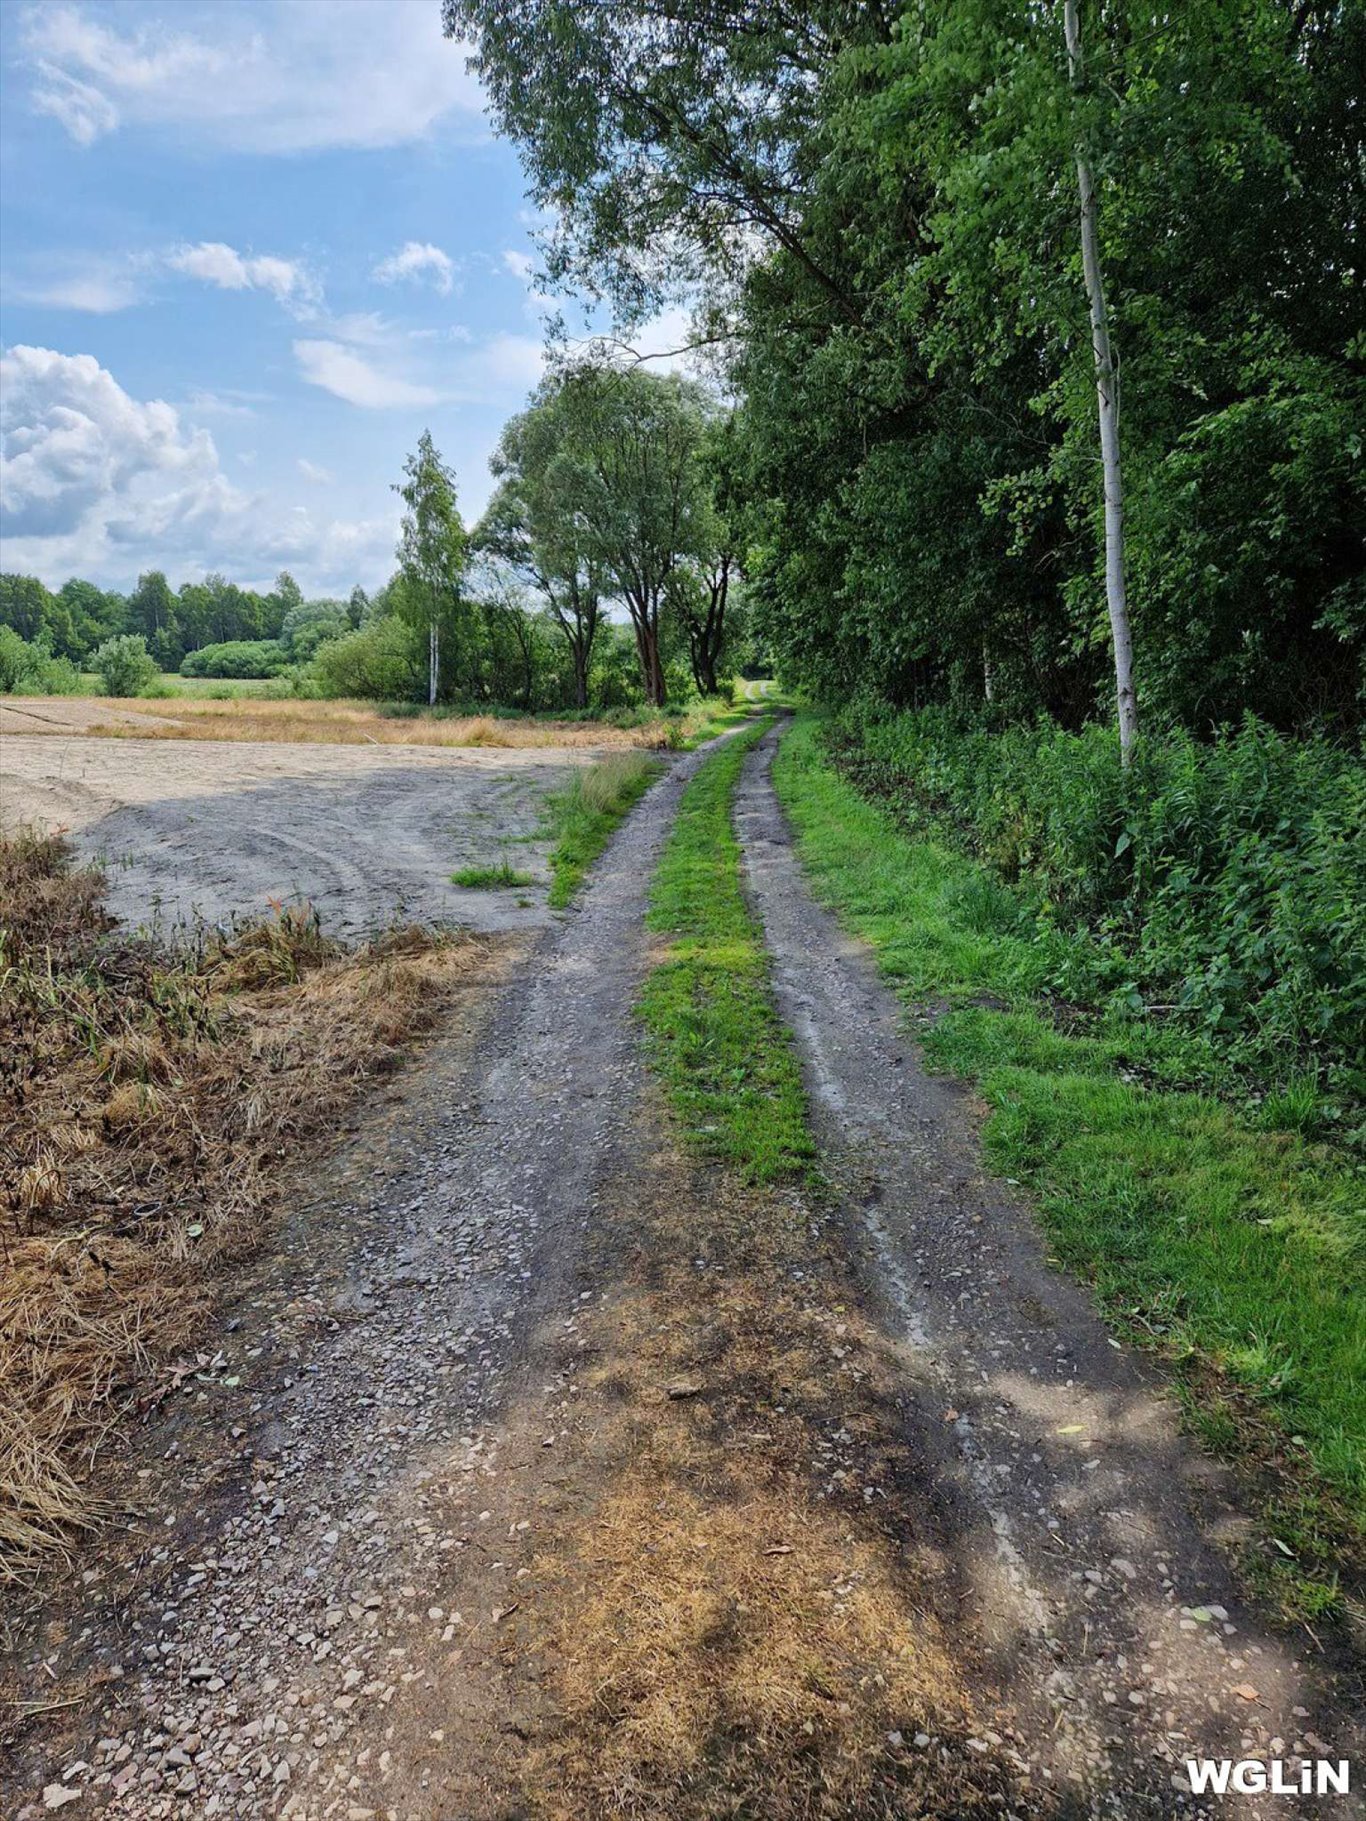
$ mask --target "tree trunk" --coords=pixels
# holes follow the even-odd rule
[[[1127,603],[1122,479],[1118,426],[1119,408],[1117,377],[1109,333],[1108,316],[1099,254],[1093,174],[1083,145],[1079,139],[1076,156],[1084,279],[1089,302],[1103,472],[1105,531],[1106,596],[1112,636],[1122,763],[1129,764],[1138,732],[1137,705],[1132,672],[1132,646]],[[1082,55],[1077,0],[1064,0],[1064,20],[1070,79],[1075,89],[1082,80]]]
[[[434,619],[429,626],[429,708],[437,703],[439,676],[439,633],[437,624]]]
[[[571,647],[574,667],[576,708],[586,710],[588,706],[588,654],[584,641],[579,639],[572,642]]]
[[[660,649],[658,614],[658,604],[651,602],[648,596],[628,597],[627,602],[633,625],[644,692],[648,706],[663,707],[667,693]]]

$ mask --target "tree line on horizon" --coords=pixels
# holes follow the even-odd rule
[[[347,599],[307,599],[287,570],[267,593],[243,588],[216,574],[173,590],[161,570],[145,571],[127,596],[73,577],[54,592],[32,576],[0,576],[0,627],[13,636],[0,655],[0,688],[77,687],[82,665],[117,676],[120,694],[151,685],[156,670],[219,679],[284,679],[326,694],[539,708],[663,707],[671,697],[717,692],[725,664],[752,658],[733,581],[740,567],[728,416],[696,382],[591,361],[554,370],[505,429],[492,463],[499,486],[479,523],[467,530],[459,511],[455,476],[425,430],[396,487],[404,503],[395,574],[371,597],[358,585]]]

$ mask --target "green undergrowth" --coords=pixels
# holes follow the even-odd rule
[[[1256,1481],[1269,1536],[1255,1562],[1286,1610],[1308,1616],[1337,1604],[1336,1562],[1362,1562],[1366,1525],[1366,1171],[1349,1157],[1275,1125],[1274,1107],[1254,1122],[1211,1095],[1163,1087],[1145,1070],[1143,1025],[1114,1015],[1078,1031],[1040,991],[1037,962],[1007,885],[967,856],[903,833],[888,811],[866,799],[823,759],[816,719],[802,716],[782,743],[773,774],[813,890],[873,947],[880,966],[920,1016],[928,1062],[976,1082],[991,1110],[985,1138],[993,1166],[1032,1187],[1056,1260],[1093,1283],[1107,1315],[1171,1363],[1193,1428]]]
[[[457,870],[451,876],[453,884],[468,889],[503,889],[529,886],[536,883],[534,875],[514,868],[505,860],[496,864],[468,866]]]
[[[679,750],[691,750],[742,724],[754,714],[754,705],[745,700],[736,701],[727,697],[718,696],[700,699],[677,725],[676,737],[670,740]]]
[[[660,763],[635,750],[616,753],[576,773],[569,786],[548,798],[546,832],[554,843],[549,859],[552,876],[549,903],[552,908],[563,908],[570,902],[592,863],[599,857],[620,821],[659,774]]]
[[[745,756],[770,724],[766,719],[740,735],[707,760],[684,791],[678,815],[653,881],[648,927],[669,945],[650,975],[639,1006],[648,1032],[649,1054],[691,1142],[733,1166],[750,1182],[769,1182],[810,1170],[815,1155],[797,1061],[773,1003],[763,934],[745,899],[741,883],[740,852],[731,823],[731,802]]]

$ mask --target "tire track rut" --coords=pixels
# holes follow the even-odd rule
[[[779,730],[773,730],[748,757],[734,808],[751,900],[764,925],[780,1012],[796,1036],[822,1153],[845,1207],[871,1295],[897,1344],[925,1426],[941,1428],[947,1449],[926,1471],[944,1473],[985,1521],[966,1532],[967,1571],[1001,1671],[1036,1705],[1042,1731],[1052,1734],[1058,1774],[1089,1789],[1096,1814],[1196,1813],[1183,1767],[1186,1758],[1348,1757],[1354,1730],[1294,1641],[1268,1631],[1242,1601],[1210,1534],[1237,1520],[1215,1467],[1181,1439],[1155,1368],[1109,1334],[1082,1287],[1051,1268],[1029,1209],[982,1169],[978,1120],[963,1089],[922,1070],[896,1000],[868,953],[809,894],[770,775]],[[1220,1814],[1274,1815],[1283,1800],[1228,1797]],[[1154,1797],[1148,1780],[1156,1768],[1169,1794]]]

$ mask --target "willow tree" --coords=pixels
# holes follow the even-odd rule
[[[474,535],[475,547],[517,572],[543,600],[551,621],[568,648],[573,669],[576,707],[588,707],[590,672],[609,580],[582,511],[573,458],[566,459],[569,424],[556,381],[542,383],[528,408],[508,421],[489,465],[500,483]]]
[[[587,658],[598,621],[599,595],[615,597],[627,611],[634,637],[643,691],[650,705],[663,705],[667,691],[662,645],[662,620],[682,568],[709,557],[715,520],[701,457],[709,407],[700,387],[677,376],[659,376],[637,368],[582,364],[549,374],[538,389],[529,408],[509,424],[492,464],[504,482],[481,536],[520,559],[539,584],[580,665],[580,687],[586,692]]]

